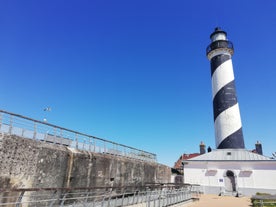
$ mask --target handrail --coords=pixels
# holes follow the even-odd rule
[[[193,187],[200,187],[200,185],[192,184],[188,184],[180,183],[182,184],[176,183],[146,183],[143,185],[135,185],[115,186],[102,186],[82,187],[54,187],[34,188],[0,188],[0,192],[9,192],[28,191],[72,191],[85,190],[87,191],[91,190],[92,191],[98,189],[98,190],[105,189],[119,189],[123,190],[128,189],[166,189],[183,188],[187,188],[191,189]]]
[[[9,134],[14,134],[19,135],[23,137],[36,139],[41,140],[55,144],[60,144],[68,146],[73,148],[85,150],[95,152],[99,152],[111,154],[119,155],[142,160],[154,162],[157,162],[155,154],[129,146],[104,139],[69,129],[45,122],[37,120],[21,115],[6,111],[0,109],[0,132],[5,132]],[[3,129],[3,123],[7,126],[6,130]],[[26,135],[28,131],[29,135]],[[110,145],[109,147],[105,145]],[[8,115],[9,117],[4,116]]]
[[[148,188],[148,186],[123,186],[116,188],[112,187],[104,189],[103,187],[97,188],[76,188],[64,189],[60,188],[34,189],[17,189],[0,192],[0,206],[23,206],[27,205],[42,206],[129,206],[141,204],[149,206],[155,206],[164,207],[182,203],[193,200],[195,192],[192,191],[191,186],[165,186],[153,186],[153,188]]]

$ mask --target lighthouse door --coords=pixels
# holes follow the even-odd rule
[[[225,190],[229,192],[237,191],[236,190],[236,185],[234,173],[232,171],[228,170],[226,173],[225,180]]]

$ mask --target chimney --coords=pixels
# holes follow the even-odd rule
[[[256,152],[261,155],[263,155],[262,149],[262,145],[258,140],[257,143],[255,145]]]
[[[202,140],[199,146],[200,148],[200,154],[205,154],[206,152],[204,141],[203,143]]]

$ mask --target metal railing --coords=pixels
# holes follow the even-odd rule
[[[257,194],[251,197],[251,202],[253,207],[261,207],[276,206],[276,195],[272,195],[263,193],[257,193]]]
[[[148,207],[159,207],[168,206],[189,201],[193,199],[194,197],[193,191],[191,191],[191,186],[160,186],[150,187],[146,186],[140,187],[129,186],[125,187],[114,187],[108,188],[104,187],[84,188],[55,188],[33,189],[20,189],[0,190],[0,207],[9,206],[22,207],[27,206],[31,206],[64,207],[62,206],[75,207],[87,206],[96,207],[111,207],[128,206],[141,204]]]
[[[271,207],[276,206],[276,201],[272,201],[258,200],[260,201],[255,201],[253,205],[251,206],[256,207]]]
[[[145,161],[153,162],[157,162],[156,154],[151,153],[128,146],[110,141],[97,137],[89,135],[44,122],[2,110],[0,110],[0,136],[4,134],[17,135],[22,137],[45,142],[59,145],[63,145],[72,148],[76,149],[89,151],[97,153],[103,153],[110,154],[118,156],[124,156],[130,158],[137,159]]]

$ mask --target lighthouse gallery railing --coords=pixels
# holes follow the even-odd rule
[[[110,141],[97,137],[89,135],[72,130],[61,127],[48,123],[33,119],[20,115],[9,112],[0,109],[0,140],[4,134],[17,135],[22,137],[27,138],[58,145],[63,145],[71,148],[99,153],[103,153],[110,154],[118,156],[123,156],[135,159],[152,162],[156,162],[157,160],[155,154],[151,153],[128,146]]]
[[[218,40],[216,41],[211,43],[206,49],[206,54],[207,54],[211,51],[215,49],[222,48],[228,48],[233,51],[234,51],[234,47],[232,42],[227,40]]]

